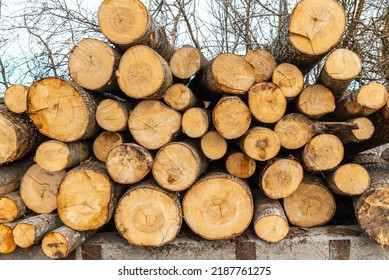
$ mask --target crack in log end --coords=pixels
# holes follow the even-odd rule
[[[66,244],[62,242],[56,242],[52,243],[47,243],[46,246],[51,249],[57,249],[65,246]]]

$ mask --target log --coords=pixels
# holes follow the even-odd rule
[[[169,66],[165,59],[163,59],[157,52],[146,46],[140,45],[132,47],[125,52],[122,57],[116,74],[120,88],[129,97],[137,99],[158,99],[162,98],[167,89],[173,84],[173,77]]]
[[[51,140],[44,142],[37,148],[35,156],[35,160],[38,165],[42,168],[48,171],[53,172],[59,171],[73,167],[79,164],[84,160],[88,158],[92,155],[92,143],[89,141],[79,141],[67,143],[55,140]]]
[[[305,227],[313,227],[323,225],[331,219],[335,213],[336,207],[335,199],[324,183],[317,177],[309,176],[305,175],[303,181],[297,189],[291,196],[284,198],[283,204],[286,215],[290,223],[296,226]]]
[[[22,178],[29,167],[30,168],[34,163],[33,157],[26,157],[7,165],[1,166],[0,169],[0,195],[5,195],[18,189]]]
[[[163,97],[164,102],[172,108],[178,111],[185,111],[193,107],[201,105],[198,99],[193,93],[189,87],[181,83],[177,83],[169,87]]]
[[[250,188],[245,181],[223,172],[210,172],[205,175],[188,190],[184,195],[182,203],[184,218],[188,226],[197,234],[206,239],[211,240],[231,239],[242,234],[251,223],[253,216],[253,200]]]
[[[97,232],[95,231],[76,231],[64,225],[46,234],[42,240],[41,246],[42,250],[47,257],[54,259],[59,259],[67,257],[70,253],[80,246]]]
[[[20,84],[16,84],[9,87],[8,87],[4,93],[4,102],[7,107],[11,112],[19,114],[24,113],[26,112],[27,108],[27,95],[29,88],[29,87]]]
[[[362,68],[362,63],[360,58],[358,54],[348,49],[341,48],[335,50],[329,54],[318,78],[317,83],[322,84],[326,87],[336,96],[340,96],[344,94],[350,84],[357,76],[361,72]]]
[[[87,139],[95,136],[99,129],[96,120],[95,113],[97,105],[101,98],[91,94],[73,82],[54,77],[48,77],[37,81],[31,85],[27,98],[27,110],[30,118],[42,134],[47,136],[55,140],[66,142],[70,142]]]
[[[9,223],[0,224],[0,254],[5,254],[12,253],[17,247],[17,246],[14,241],[13,234],[14,229],[17,225],[20,222],[29,217],[30,216],[26,216],[26,217],[21,218],[13,222]]]
[[[250,126],[252,117],[250,110],[244,102],[237,96],[225,96],[219,100],[212,112],[212,118],[213,124],[215,128],[223,138],[228,139],[236,139],[240,137],[247,132]]]
[[[23,216],[27,215],[30,211],[26,206],[23,201],[18,190],[14,192],[12,192],[5,195],[0,196],[0,223],[7,223],[12,222]]]
[[[373,124],[368,118],[364,117],[361,117],[353,119],[346,121],[351,124],[355,124],[359,127],[356,129],[339,131],[334,133],[342,142],[342,143],[346,144],[348,143],[365,141],[369,139],[373,136],[375,129]]]
[[[56,212],[51,214],[42,214],[30,217],[25,219],[17,224],[13,231],[13,235],[14,241],[16,245],[22,248],[27,248],[32,246],[32,245],[40,243],[43,238],[47,233],[56,229],[62,226],[63,224]]]
[[[107,223],[113,215],[114,209],[121,195],[124,191],[124,187],[117,184],[110,178],[106,169],[104,163],[92,160],[82,163],[68,172],[61,182],[57,196],[58,212],[60,218],[65,225],[74,230],[86,231],[99,229]]]
[[[149,151],[141,146],[134,143],[123,143],[111,149],[107,155],[105,164],[108,172],[111,178],[116,182],[120,184],[131,184],[136,183],[140,181],[148,175],[151,171],[153,163],[153,158]]]
[[[115,224],[118,231],[129,243],[149,247],[157,247],[162,246],[170,242],[176,237],[180,230],[182,222],[182,212],[180,203],[177,195],[164,190],[157,185],[153,180],[147,180],[140,183],[133,185],[123,196],[120,200],[116,209],[115,216]]]
[[[284,116],[286,109],[287,105],[287,101],[281,89],[276,85],[267,81],[262,83],[258,83],[251,87],[248,93],[248,104],[251,112],[254,118],[258,121],[264,123],[274,123],[280,120]]]
[[[94,140],[93,145],[93,152],[95,156],[99,161],[106,162],[106,158],[110,150],[115,147],[126,142],[130,142],[130,136],[126,134],[122,133],[104,131]]]
[[[277,135],[273,130],[263,127],[254,127],[247,131],[238,141],[241,148],[247,155],[254,159],[258,161],[266,161],[273,158],[277,155],[281,148],[280,140]]]
[[[388,163],[389,163],[389,148],[387,148],[381,153],[380,158]]]
[[[182,130],[184,134],[191,138],[199,138],[203,136],[208,130],[212,122],[211,120],[211,116],[208,110],[204,108],[198,107],[193,107],[184,112],[182,116]]]
[[[328,0],[324,1],[318,0],[305,0],[298,3],[294,8],[292,12],[284,21],[279,32],[277,37],[271,46],[271,50],[278,64],[283,63],[290,63],[296,66],[305,74],[309,72],[340,40],[346,28],[346,16],[343,7],[334,0]]]
[[[66,173],[65,170],[54,172],[47,171],[43,169],[38,165],[34,163],[26,172],[21,181],[20,186],[20,196],[22,197],[23,201],[27,207],[36,213],[43,214],[50,213],[57,209],[57,195],[60,184]]]
[[[128,102],[111,99],[106,99],[101,101],[97,107],[96,112],[96,120],[100,127],[107,131],[113,132],[128,131],[128,117],[131,111],[132,105]]]
[[[91,38],[86,38],[77,43],[70,52],[68,60],[68,68],[69,74],[72,80],[83,88],[94,91],[103,92],[113,92],[118,91],[118,85],[115,73],[118,67],[121,56],[119,52],[106,43],[97,39]]]
[[[256,167],[256,161],[243,152],[238,150],[234,150],[230,152],[229,152],[227,156],[226,155],[225,166],[228,173],[234,176],[242,179],[246,179],[250,177],[255,173]]]
[[[185,45],[175,50],[170,60],[169,64],[173,75],[178,79],[184,81],[189,81],[189,79],[197,74],[203,68],[207,61],[207,60],[200,50],[192,46],[188,45]]]
[[[284,95],[287,100],[290,101],[297,97],[303,89],[304,83],[304,78],[302,73],[297,67],[292,64],[288,63],[282,63],[275,68],[272,77],[272,82],[278,86]]]
[[[129,116],[128,125],[131,133],[137,143],[138,143],[147,149],[154,150],[158,149],[174,139],[179,133],[181,129],[181,120],[182,118],[180,113],[173,109],[156,100],[144,100],[137,104]]]
[[[206,157],[212,160],[216,160],[220,159],[226,154],[227,150],[227,143],[226,139],[221,136],[217,131],[213,130],[211,130],[204,134],[200,141],[202,151]]]
[[[275,68],[276,68],[276,61],[273,55],[269,52],[263,49],[258,48],[253,50],[248,50],[244,57],[244,59],[248,61],[254,68],[254,72],[255,80],[256,83],[266,82],[267,81],[271,78]]]
[[[179,142],[171,142],[161,148],[156,155],[155,158],[152,169],[153,176],[157,183],[163,188],[170,191],[182,191],[187,189],[199,178],[201,174],[205,172],[208,166],[208,161],[202,153],[200,148],[197,142],[187,141],[181,141]]]

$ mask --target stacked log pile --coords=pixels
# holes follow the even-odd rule
[[[382,159],[358,160],[354,156],[363,151],[389,142],[389,106],[387,89],[379,83],[370,83],[355,91],[348,90],[350,84],[361,71],[362,64],[358,55],[350,50],[336,48],[346,26],[344,9],[334,0],[306,0],[299,3],[285,22],[270,51],[262,49],[250,50],[244,57],[231,53],[224,53],[207,60],[199,49],[186,45],[174,50],[164,31],[155,21],[140,1],[111,0],[101,3],[98,17],[101,30],[109,43],[90,38],[78,43],[69,53],[69,80],[49,77],[36,81],[28,87],[19,85],[9,88],[5,95],[5,105],[0,103],[0,253],[10,253],[18,246],[24,248],[40,243],[45,254],[52,258],[63,258],[113,219],[119,233],[132,244],[143,246],[161,246],[173,240],[185,222],[193,232],[206,239],[213,240],[235,238],[251,226],[260,239],[270,242],[277,242],[288,236],[289,226],[309,227],[320,226],[330,221],[336,210],[335,196],[354,196],[355,216],[363,231],[380,245],[389,245],[389,178],[389,164]],[[322,59],[325,63],[316,84],[304,84],[304,75]]]

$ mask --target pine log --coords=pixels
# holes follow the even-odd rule
[[[128,102],[111,99],[106,99],[101,101],[97,107],[96,112],[96,120],[100,127],[107,131],[113,132],[117,132],[124,131],[128,130],[128,117],[131,111],[132,105]]]
[[[7,223],[12,222],[23,216],[24,216],[30,212],[30,209],[27,208],[22,199],[18,190],[14,192],[12,192],[5,195],[0,196],[0,223]]]
[[[336,207],[335,199],[324,183],[317,177],[309,176],[305,175],[303,181],[294,193],[290,196],[284,198],[283,203],[284,209],[290,223],[296,226],[305,227],[313,227],[323,225],[331,219],[335,213]]]
[[[232,139],[236,139],[240,137],[247,132],[250,126],[252,117],[250,110],[244,102],[237,96],[226,96],[221,98],[214,108],[212,114],[212,118],[214,126],[221,136],[227,140]]]
[[[87,38],[77,43],[70,52],[68,60],[68,68],[69,74],[73,81],[82,87],[89,90],[102,92],[106,91],[110,92],[114,92],[118,90],[117,80],[115,74],[118,67],[121,56],[119,52],[104,42],[93,38]]]
[[[35,212],[35,213],[44,214],[50,213],[57,209],[57,195],[60,184],[66,173],[65,170],[54,172],[50,172],[42,169],[39,165],[35,164],[29,168],[23,177],[20,184],[20,194],[24,202],[27,207]]]
[[[131,184],[136,183],[140,181],[148,175],[151,171],[153,163],[153,158],[149,151],[141,146],[134,143],[123,143],[111,149],[107,155],[105,164],[108,172],[111,178],[116,182],[120,184]]]
[[[20,84],[16,84],[7,88],[5,92],[4,93],[4,102],[8,109],[13,112],[18,114],[23,113],[25,113],[27,109],[27,95],[29,88],[29,87]]]
[[[357,76],[361,72],[362,68],[362,63],[360,57],[354,52],[350,50],[341,48],[335,50],[330,54],[329,54],[318,78],[317,83],[323,84],[325,86],[336,96],[340,96],[344,94],[350,84]]]
[[[47,233],[56,229],[63,225],[63,224],[56,212],[51,214],[42,214],[30,217],[25,219],[17,224],[13,231],[13,235],[14,241],[16,245],[22,248],[27,248],[31,246],[40,242]]]
[[[346,130],[335,132],[334,134],[345,144],[353,142],[357,142],[365,141],[369,139],[373,136],[375,129],[373,124],[368,118],[364,117],[361,117],[353,119],[346,121],[351,124],[355,124],[359,127],[356,129],[350,130]]]
[[[168,105],[174,109],[178,111],[185,111],[193,107],[201,105],[198,99],[193,93],[189,87],[181,83],[177,83],[169,87],[163,97],[164,102]]]
[[[94,140],[93,147],[93,152],[95,156],[99,161],[106,162],[106,158],[110,150],[115,147],[126,142],[130,142],[130,136],[126,134],[122,133],[104,131]]]
[[[208,110],[204,108],[198,107],[194,107],[185,111],[182,116],[182,130],[184,134],[191,138],[199,138],[203,136],[208,130],[212,122],[211,120],[211,116]]]
[[[124,187],[120,186],[111,179],[105,167],[104,163],[92,160],[82,163],[68,172],[63,179],[60,185],[57,197],[58,208],[57,210],[60,218],[65,225],[74,230],[79,230],[83,231],[90,230],[97,230],[106,224],[112,216],[118,200],[124,191]]]
[[[188,190],[183,199],[182,203],[184,218],[189,227],[196,233],[202,237],[209,240],[231,239],[242,234],[251,223],[253,216],[253,198],[249,187],[246,182],[229,174],[221,172],[210,172],[205,175]]]
[[[125,52],[122,57],[116,74],[120,88],[125,94],[132,98],[139,99],[158,99],[162,98],[167,89],[173,84],[173,77],[169,66],[165,59],[163,59],[157,52],[146,46],[140,45],[132,47]]]
[[[89,231],[76,231],[64,225],[46,234],[42,240],[41,247],[44,254],[50,258],[55,259],[59,259],[67,257],[68,255],[78,247],[79,247],[97,232],[93,230]]]
[[[309,72],[340,40],[345,30],[346,24],[346,16],[343,7],[334,0],[328,0],[324,1],[320,0],[305,0],[298,3],[294,8],[290,16],[285,19],[283,23],[276,39],[271,46],[271,50],[278,63],[290,63],[295,65],[305,74]]]
[[[173,47],[170,43],[164,29],[158,25],[152,17],[144,4],[139,0],[104,0],[101,4],[98,13],[98,21],[101,31],[108,40],[123,50],[126,50],[131,47],[137,45],[146,45],[150,47],[160,54],[164,58],[169,61],[174,51]]]
[[[79,164],[84,160],[88,158],[92,155],[92,143],[89,141],[79,141],[67,143],[55,140],[49,140],[41,144],[36,151],[35,158],[36,163],[42,168],[48,171],[53,172],[59,171],[73,167]]]
[[[276,61],[273,55],[269,52],[263,49],[257,48],[259,49],[252,50],[248,50],[244,58],[246,60],[254,67],[254,71],[255,81],[257,83],[265,82],[269,80],[271,78],[275,68],[276,68]]]
[[[65,142],[70,142],[87,139],[93,137],[98,132],[99,128],[96,121],[95,113],[97,105],[101,98],[91,94],[73,82],[54,77],[49,77],[37,81],[31,85],[27,98],[27,110],[30,117],[41,133],[53,139]]]
[[[116,209],[115,216],[115,224],[118,231],[128,242],[137,245],[149,247],[157,247],[162,246],[170,242],[176,237],[180,230],[182,222],[182,211],[178,196],[166,191],[161,188],[152,179],[133,185],[123,196],[120,200]]]
[[[212,131],[208,131],[201,139],[201,143],[200,141],[202,151],[206,157],[212,160],[216,160],[220,159],[226,154],[227,150],[227,143],[226,139],[221,136],[217,131],[213,130],[210,130]]]
[[[295,66],[291,64],[287,63],[282,63],[276,67],[273,73],[272,78],[272,82],[278,86],[288,101],[290,101],[297,97],[303,89],[304,83],[304,78],[302,72]]]
[[[160,149],[155,157],[154,163],[152,169],[153,176],[157,183],[163,188],[172,191],[182,191],[187,189],[199,178],[202,173],[204,173],[208,166],[208,161],[204,155],[203,155],[199,146],[196,142],[186,141],[182,141],[180,142],[173,142],[169,143]]]
[[[227,154],[225,162],[226,169],[230,174],[234,176],[242,179],[246,179],[250,177],[255,173],[256,167],[256,161],[243,152],[238,150],[234,150],[230,152]]]
[[[1,166],[0,169],[0,195],[5,195],[11,192],[15,191],[19,188],[20,182],[25,173],[34,163],[33,157],[27,157],[7,165]]]
[[[247,131],[238,141],[241,148],[247,155],[254,159],[258,161],[266,161],[273,158],[277,155],[281,148],[280,140],[277,135],[273,130],[263,127],[254,127]]]
[[[274,123],[280,120],[284,116],[287,106],[287,102],[285,97],[281,89],[276,85],[267,81],[262,83],[258,83],[251,87],[248,93],[248,104],[251,112],[254,118],[258,121],[264,123]]]
[[[192,46],[188,45],[185,45],[174,51],[169,63],[171,70],[173,75],[180,80],[187,81],[196,74],[203,68],[207,61],[205,57],[200,50]]]
[[[147,149],[154,150],[158,149],[175,138],[179,133],[181,129],[181,120],[182,118],[180,113],[173,109],[156,100],[144,100],[137,104],[129,116],[128,126],[131,133],[135,140],[141,145]]]

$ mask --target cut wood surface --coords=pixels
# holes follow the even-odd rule
[[[200,50],[192,46],[189,45],[185,45],[174,51],[169,63],[172,72],[175,77],[181,80],[187,80],[199,72],[203,67],[207,61],[205,57]]]
[[[295,66],[289,63],[282,63],[275,68],[272,77],[272,82],[278,86],[288,101],[293,100],[302,91],[304,84],[304,78],[302,72]]]
[[[57,195],[60,184],[66,173],[65,170],[54,172],[52,172],[42,169],[39,165],[35,164],[29,168],[23,177],[20,184],[20,194],[26,206],[32,210],[37,213],[43,214],[50,213],[57,209]]]
[[[275,68],[276,68],[276,61],[273,55],[269,52],[263,49],[259,49],[250,50],[249,49],[244,57],[245,61],[246,60],[254,67],[254,71],[255,81],[256,82],[258,83],[267,81],[271,78]]]
[[[154,150],[158,149],[174,139],[179,133],[181,129],[181,114],[157,100],[144,100],[137,104],[134,108],[129,117],[128,123],[129,129],[136,142],[138,143],[147,149]]]
[[[4,93],[4,102],[8,109],[13,112],[16,113],[20,114],[21,113],[25,113],[27,109],[27,95],[29,88],[29,87],[20,84],[16,84],[7,88],[5,92]]]
[[[180,230],[182,222],[182,212],[180,203],[178,197],[172,193],[166,191],[159,187],[157,183],[152,180],[147,180],[140,183],[133,185],[123,196],[120,200],[116,209],[115,216],[115,224],[118,231],[127,241],[133,244],[150,247],[159,247],[170,242],[176,237]]]
[[[226,154],[228,145],[226,139],[221,136],[217,131],[213,130],[210,131],[208,131],[201,139],[201,143],[200,141],[202,151],[206,157],[212,160],[216,160],[220,159]]]
[[[25,173],[34,163],[33,157],[28,156],[18,161],[16,161],[7,165],[0,166],[0,195],[5,195],[18,189],[19,189],[20,182]]]
[[[335,135],[345,144],[353,142],[357,142],[364,141],[369,139],[373,136],[375,129],[373,124],[368,118],[364,117],[360,117],[358,118],[352,119],[347,122],[349,123],[358,125],[358,129],[346,130],[335,132]]]
[[[234,150],[234,151],[228,153],[228,154],[225,161],[226,170],[232,175],[239,178],[246,179],[250,177],[255,173],[256,167],[256,161],[243,152],[238,150]]]
[[[101,101],[97,107],[96,112],[96,120],[100,127],[107,131],[116,132],[124,131],[128,130],[128,118],[131,111],[131,105],[129,102],[116,100],[112,99],[106,99]]]
[[[193,93],[189,87],[181,83],[175,83],[170,87],[168,88],[163,97],[164,102],[174,109],[178,111],[185,111],[200,104],[200,102],[196,96]]]
[[[182,116],[182,130],[184,134],[191,138],[199,138],[203,136],[208,130],[212,122],[211,120],[211,116],[208,110],[204,108],[200,107],[194,107],[185,111]]]
[[[182,203],[184,218],[189,227],[196,233],[206,239],[211,240],[229,239],[240,235],[251,223],[253,216],[253,198],[249,187],[246,182],[229,174],[221,172],[211,172],[205,175],[188,190],[183,199]]]
[[[132,184],[140,181],[148,175],[151,171],[153,163],[153,158],[149,151],[141,146],[137,144],[133,143],[123,143],[111,149],[106,158],[106,167],[109,174],[112,179],[116,182],[120,184]]]
[[[13,252],[17,247],[17,246],[14,241],[13,236],[13,231],[16,226],[23,218],[14,222],[8,223],[0,224],[0,253],[3,254],[7,254]]]
[[[0,223],[7,223],[12,222],[23,216],[24,216],[30,212],[30,209],[27,208],[22,199],[18,190],[14,192],[12,192],[5,195],[0,196]]]
[[[130,136],[129,134],[105,131],[103,132],[97,136],[93,143],[93,152],[96,158],[104,163],[108,154],[111,149],[119,145],[130,141]]]
[[[59,171],[73,167],[77,165],[84,160],[88,158],[92,155],[92,143],[89,141],[79,141],[67,143],[55,140],[51,140],[44,142],[37,148],[35,156],[35,160],[38,165],[42,168],[48,171],[53,172]]]

